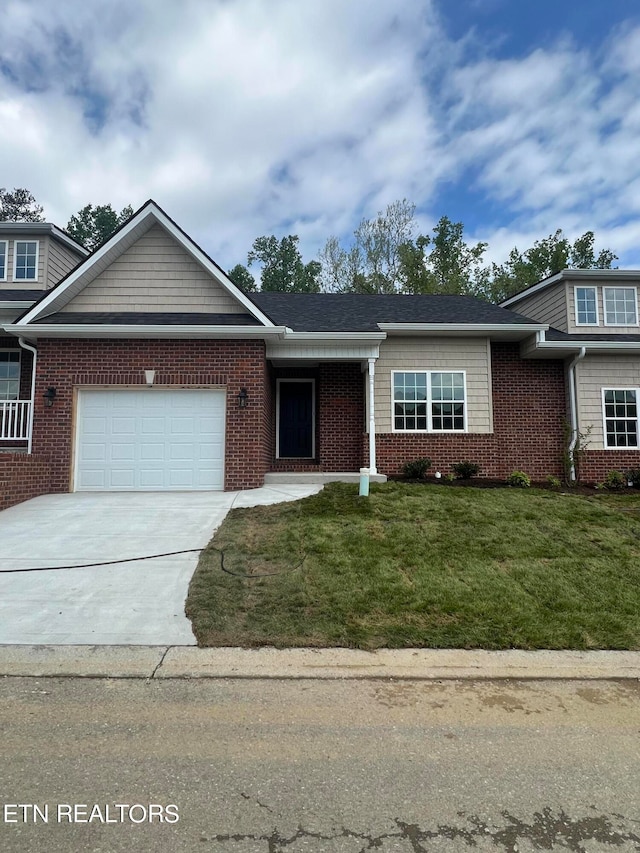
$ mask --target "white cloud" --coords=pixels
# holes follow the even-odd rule
[[[571,237],[591,228],[620,254],[640,245],[638,214],[640,104],[637,81],[640,29],[617,30],[596,54],[563,40],[519,58],[502,59],[475,34],[454,44],[447,38],[434,10],[435,0],[304,0],[181,0],[104,0],[99,7],[84,0],[8,0],[3,5],[3,31],[12,35],[0,44],[0,185],[30,187],[51,219],[61,224],[87,202],[138,205],[152,196],[224,266],[243,260],[254,236],[286,231],[300,234],[305,256],[310,257],[330,234],[349,234],[363,215],[372,215],[394,200],[406,197],[419,204],[421,226],[445,213],[449,190],[463,195],[468,184],[478,205],[485,198],[492,217],[475,237],[489,241],[494,256],[499,246],[524,248],[562,226]]]

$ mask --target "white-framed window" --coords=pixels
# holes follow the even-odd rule
[[[580,287],[576,286],[574,289],[576,318],[576,325],[598,325],[597,291],[595,287]]]
[[[26,241],[16,240],[14,243],[14,258],[13,271],[14,281],[33,281],[37,280],[38,265],[38,241]]]
[[[8,245],[7,241],[0,241],[0,280],[4,281],[7,279],[7,275]]]
[[[0,400],[15,400],[19,399],[20,385],[20,356],[21,354],[19,350],[0,350]]]
[[[640,388],[631,388],[606,389],[602,388],[605,448],[638,448],[638,436],[639,432],[638,415],[638,401],[640,397]]]
[[[392,420],[394,432],[466,432],[466,376],[464,371],[439,370],[437,371],[392,371]]]
[[[605,325],[614,326],[638,326],[637,305],[637,289],[634,287],[603,287],[604,315]]]

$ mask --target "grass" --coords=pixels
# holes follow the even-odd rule
[[[200,646],[292,646],[401,647],[563,649],[640,649],[640,496],[598,495],[591,498],[539,490],[450,488],[417,484],[390,483],[372,486],[370,499],[357,498],[357,486],[337,483],[302,501],[232,511],[203,553],[191,583],[186,608]]]

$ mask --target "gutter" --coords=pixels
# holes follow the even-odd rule
[[[6,324],[1,327],[7,333],[35,340],[39,337],[56,338],[135,338],[139,339],[178,338],[197,338],[201,339],[220,338],[258,338],[285,337],[287,327],[189,325],[146,325],[70,324],[22,323],[20,324]]]
[[[578,362],[585,358],[586,351],[586,347],[582,346],[577,356],[571,362],[568,368],[569,389],[570,403],[570,417],[572,436],[568,449],[568,454],[570,462],[570,480],[576,481],[576,473],[573,454],[578,440],[577,395],[575,373],[575,368]]]
[[[27,452],[30,456],[32,452],[32,441],[35,399],[36,368],[37,362],[37,349],[31,345],[27,344],[23,337],[19,337],[18,342],[21,347],[33,353],[31,390],[31,402],[28,421],[28,446]]]

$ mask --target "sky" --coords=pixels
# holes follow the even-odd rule
[[[2,38],[0,42],[0,187],[27,187],[44,207],[46,218],[64,228],[71,215],[88,203],[138,207],[151,197],[225,269],[243,262],[256,236],[298,234],[304,259],[312,260],[330,235],[348,241],[358,223],[404,197],[416,204],[418,232],[427,233],[442,215],[464,223],[466,240],[488,242],[487,261],[503,262],[514,245],[523,250],[560,228],[573,240],[589,229],[596,233],[596,249],[611,248],[619,257],[617,267],[640,268],[640,4],[633,0],[286,0],[2,0]]]

